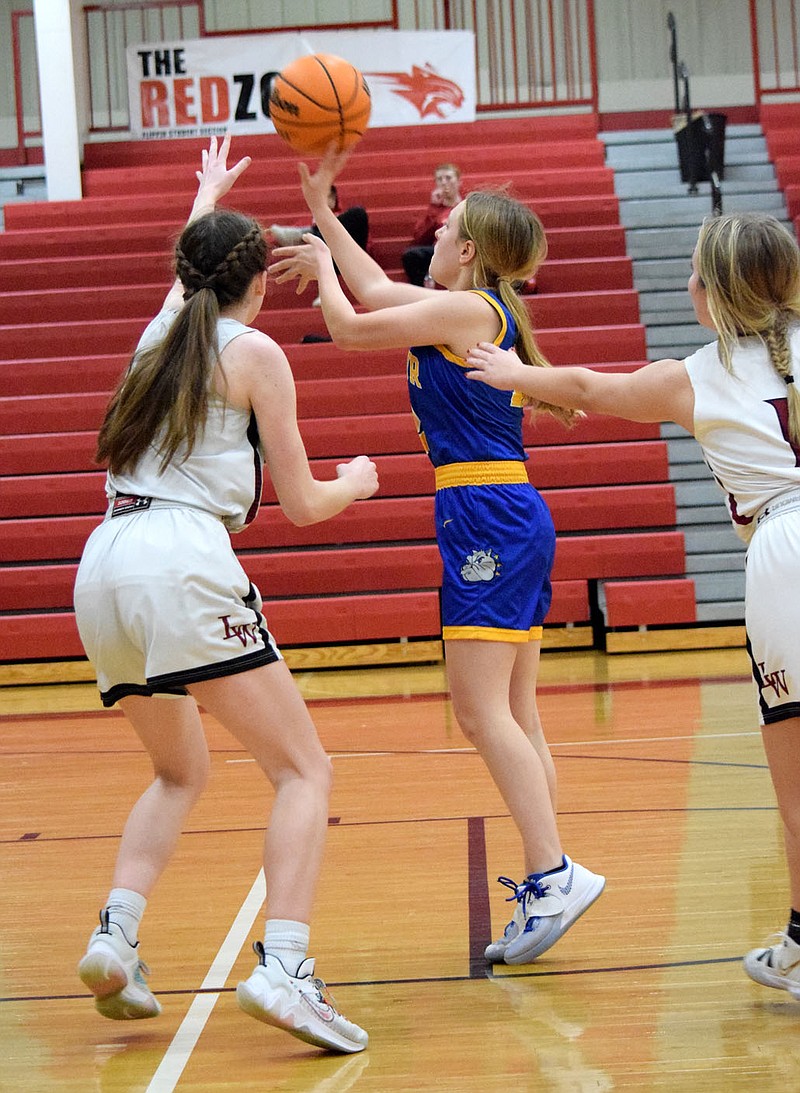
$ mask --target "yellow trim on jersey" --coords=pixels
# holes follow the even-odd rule
[[[500,303],[484,290],[474,288],[473,292],[483,298],[495,309],[499,316],[501,321],[501,328],[499,333],[492,343],[498,346],[501,344],[507,333],[508,325],[506,314]]]
[[[534,641],[541,641],[543,637],[543,626],[535,626],[526,631],[503,628],[470,626],[443,627],[442,634],[443,640],[470,640],[499,641],[517,643],[524,643]]]
[[[436,490],[460,486],[493,485],[527,482],[529,481],[527,470],[524,462],[511,460],[452,463],[435,468],[435,484]]]
[[[507,333],[508,323],[505,312],[499,303],[486,290],[474,289],[469,291],[480,296],[493,307],[499,316],[501,325],[499,333],[494,340],[492,344],[500,346]],[[465,368],[469,367],[464,358],[455,354],[446,345],[438,344],[433,347],[438,351],[449,361]]]

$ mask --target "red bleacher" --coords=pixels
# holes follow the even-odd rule
[[[81,657],[71,606],[72,585],[82,546],[104,509],[103,475],[93,462],[95,434],[108,398],[141,331],[163,297],[170,275],[169,251],[191,201],[201,141],[87,145],[83,201],[9,205],[0,250],[0,549],[4,568],[1,599],[0,662]],[[365,450],[377,459],[381,492],[323,524],[297,529],[283,516],[268,483],[258,520],[233,541],[246,569],[265,594],[269,625],[283,646],[392,642],[437,636],[440,565],[433,532],[433,474],[416,436],[405,394],[404,352],[346,353],[326,344],[299,344],[303,334],[324,331],[321,313],[289,286],[274,286],[257,324],[284,345],[296,378],[301,429],[317,476],[333,476],[336,462]],[[446,158],[463,166],[466,188],[507,183],[541,215],[548,234],[549,256],[538,277],[538,293],[527,298],[542,348],[555,364],[580,363],[605,368],[635,368],[647,353],[611,173],[605,166],[594,117],[578,116],[428,127],[423,148],[416,130],[370,130],[349,165],[339,189],[344,202],[364,201],[370,211],[371,251],[391,276],[401,276],[400,258],[437,163]],[[589,623],[594,582],[609,580],[617,627],[650,623],[627,589],[668,577],[678,586],[679,616],[690,614],[682,534],[675,530],[675,501],[659,426],[588,417],[570,431],[544,416],[525,424],[530,473],[551,507],[559,534],[550,625]],[[247,142],[254,161],[231,203],[266,222],[302,223],[305,217],[293,156],[276,137]],[[673,622],[669,593],[657,622]]]
[[[765,136],[769,156],[774,164],[778,181],[784,193],[789,214],[794,223],[796,233],[800,236],[800,102],[761,105],[759,119]]]

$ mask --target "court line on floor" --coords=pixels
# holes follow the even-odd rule
[[[469,960],[470,978],[480,978],[485,975],[486,967],[484,952],[491,934],[491,915],[488,885],[485,821],[483,816],[472,816],[467,818],[468,894],[469,928]]]
[[[172,1093],[202,1033],[266,897],[266,886],[263,868],[258,874],[211,966],[188,1011],[166,1051],[152,1079],[147,1087],[146,1093]]]
[[[591,967],[580,967],[562,968],[525,965],[515,966],[514,971],[504,975],[495,975],[487,963],[485,975],[480,977],[495,981],[504,980],[570,977],[584,975],[612,974],[626,972],[654,972],[685,968],[698,968],[741,963],[743,957],[740,953],[735,955],[700,959],[691,959],[634,964],[620,964]],[[420,984],[441,984],[455,982],[469,982],[477,977],[472,974],[442,976],[421,976],[405,978],[327,981],[328,988],[393,987]],[[86,1000],[86,994],[49,994],[51,995],[9,996],[0,998],[0,1004],[13,1003]],[[232,994],[236,988],[230,987],[219,988],[209,991],[199,988],[184,988],[160,991],[158,996],[175,998],[192,995],[214,998],[214,1003],[221,994]],[[153,1087],[152,1082],[145,1093],[167,1093],[176,1086]]]
[[[717,733],[700,735],[694,734],[591,740],[548,742],[550,748],[597,747],[611,748],[622,745],[688,741],[710,741],[720,739],[734,739],[761,736],[760,730],[744,730],[736,732]],[[333,750],[328,753],[330,759],[363,758],[412,755],[417,756],[431,755],[470,754],[477,755],[477,750],[471,746],[419,749],[389,749],[362,751],[349,751]],[[255,759],[248,756],[225,760],[226,764],[230,765],[255,763]],[[642,761],[648,761],[651,757],[644,756]]]
[[[602,816],[610,819],[635,815],[649,816],[682,814],[687,816],[699,813],[736,813],[777,812],[777,803],[761,805],[743,805],[739,804],[706,806],[694,805],[618,808],[606,807],[559,810],[559,817],[569,817]],[[337,830],[354,827],[389,826],[436,823],[463,823],[467,816],[454,814],[450,815],[414,816],[400,816],[367,820],[343,820],[338,816],[334,822]],[[33,848],[45,844],[73,842],[113,840],[118,841],[121,836],[120,830],[99,834],[84,834],[57,836],[43,836],[39,833],[26,833],[12,837],[0,837],[0,846],[6,846],[23,844]],[[263,834],[264,826],[238,826],[236,827],[187,829],[182,832],[182,837],[256,834]],[[506,820],[510,818],[508,813],[487,814],[484,820]],[[766,765],[752,768],[767,771]]]

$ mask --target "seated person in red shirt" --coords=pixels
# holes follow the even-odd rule
[[[428,208],[415,227],[411,246],[405,250],[402,257],[403,267],[410,283],[422,286],[425,282],[432,255],[436,232],[446,221],[452,208],[461,203],[462,197],[460,190],[461,173],[458,167],[450,163],[443,163],[436,168],[434,177],[435,183]]]

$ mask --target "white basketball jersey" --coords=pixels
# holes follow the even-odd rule
[[[183,460],[180,448],[162,474],[157,442],[148,449],[133,469],[123,474],[107,476],[106,492],[110,500],[116,495],[138,495],[199,508],[222,519],[230,532],[240,530],[254,518],[261,495],[262,479],[262,455],[254,415],[250,412],[226,405],[212,395],[209,400],[206,428],[198,437],[191,455]],[[136,351],[155,345],[164,338],[176,316],[177,311],[163,311],[148,325],[141,338]],[[252,329],[235,320],[222,317],[217,328],[220,354],[230,341]]]
[[[735,531],[747,543],[755,530],[755,517],[763,507],[783,494],[800,489],[800,446],[792,446],[788,438],[787,385],[776,371],[762,342],[756,338],[742,338],[734,350],[732,372],[727,371],[719,358],[717,342],[713,342],[686,359],[685,365],[694,390],[694,433],[703,450],[706,461],[727,496],[728,505]],[[794,369],[800,383],[800,330],[795,330],[790,338]]]

